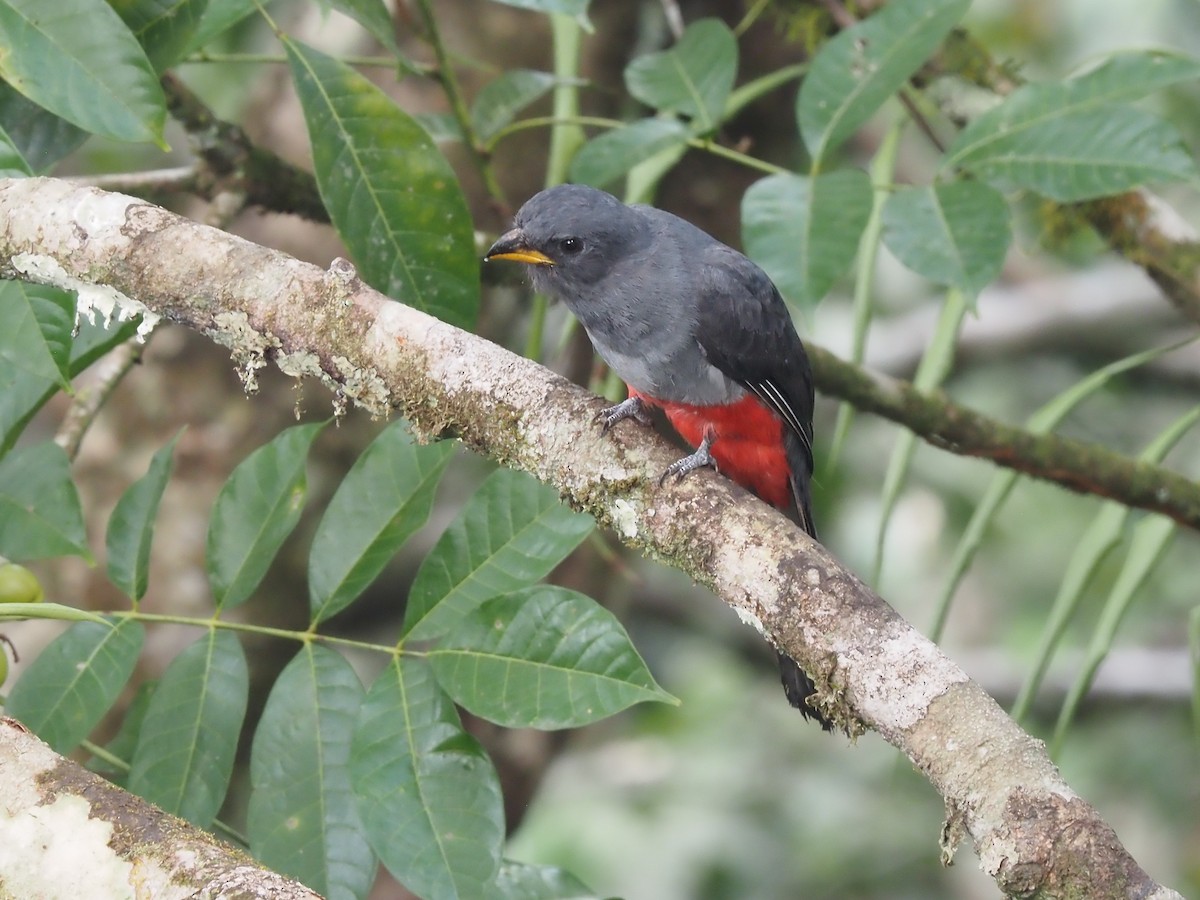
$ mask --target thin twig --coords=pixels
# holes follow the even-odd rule
[[[142,357],[144,346],[140,338],[134,337],[119,345],[98,363],[93,370],[95,380],[77,391],[54,439],[72,461],[77,456],[84,435],[105,403],[125,376]]]

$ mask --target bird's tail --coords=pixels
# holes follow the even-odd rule
[[[816,694],[816,685],[810,676],[786,653],[778,652],[781,679],[787,699],[803,716],[819,723],[824,730],[833,731],[834,723],[817,708],[809,704],[808,699]],[[797,472],[798,466],[793,465],[792,490],[796,509],[795,514],[798,523],[815,541],[817,537],[811,506],[810,477],[802,470]]]

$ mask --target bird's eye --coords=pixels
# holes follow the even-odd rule
[[[583,248],[583,244],[582,240],[576,237],[567,237],[559,240],[558,245],[559,249],[565,254],[570,255],[578,254]]]

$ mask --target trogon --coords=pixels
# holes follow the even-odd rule
[[[629,399],[600,413],[605,430],[627,417],[646,422],[645,408],[657,406],[695,452],[677,461],[663,474],[679,476],[709,465],[792,517],[810,536],[816,537],[811,508],[813,384],[809,360],[781,295],[764,271],[749,259],[683,219],[650,206],[627,205],[606,192],[581,185],[562,185],[539,192],[520,208],[510,229],[487,251],[486,260],[515,260],[529,265],[535,289],[565,303],[586,330],[596,350],[628,387]],[[789,656],[779,653],[782,682],[789,702],[829,730],[832,724],[806,701],[815,691],[813,682]]]

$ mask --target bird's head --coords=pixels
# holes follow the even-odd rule
[[[501,236],[485,254],[485,260],[513,260],[531,265],[534,283],[537,288],[560,297],[571,305],[587,288],[603,279],[622,259],[646,245],[648,239],[646,223],[636,211],[606,192],[581,185],[562,185],[540,192],[525,203],[517,213],[512,228]]]

